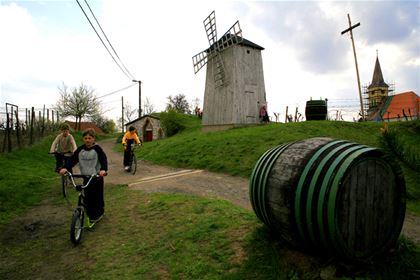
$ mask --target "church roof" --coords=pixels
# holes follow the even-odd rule
[[[389,85],[384,82],[384,79],[382,73],[381,68],[378,57],[377,55],[374,71],[372,81],[371,83],[368,87],[368,89],[375,87],[389,87]]]
[[[420,112],[419,103],[420,105],[420,98],[413,90],[408,92],[404,92],[393,96],[388,96],[388,101],[387,99],[386,105],[381,112],[383,119],[392,119],[401,117],[401,119],[405,115],[409,117],[414,116],[419,116]]]

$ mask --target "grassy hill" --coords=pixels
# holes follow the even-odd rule
[[[70,193],[69,202],[61,197],[58,176],[53,172],[54,158],[46,153],[53,138],[48,138],[30,148],[0,156],[0,278],[6,279],[238,279],[326,279],[333,276],[337,279],[414,279],[420,276],[420,248],[402,236],[396,249],[389,254],[363,264],[348,262],[326,256],[294,250],[275,238],[251,211],[247,211],[228,202],[183,195],[163,194],[153,194],[130,190],[125,186],[107,185],[105,189],[106,217],[93,231],[86,231],[81,244],[77,248],[71,245],[68,235],[69,224],[76,197]],[[383,148],[393,154],[403,168],[410,201],[408,210],[419,215],[419,171],[417,166],[419,158],[420,122],[400,123],[391,124],[386,133],[381,132],[382,123],[308,122],[284,124],[273,124],[209,133],[201,132],[198,118],[190,117],[183,131],[168,139],[145,143],[138,156],[156,163],[191,168],[201,168],[249,178],[258,157],[268,149],[281,143],[318,136],[327,136]]]
[[[269,149],[280,144],[313,137],[328,137],[345,140],[380,148],[386,151],[399,163],[403,170],[409,197],[409,209],[420,214],[419,199],[420,201],[420,184],[418,180],[420,173],[420,121],[391,123],[385,128],[383,123],[377,122],[352,123],[346,122],[316,121],[284,124],[280,123],[233,129],[225,131],[205,133],[201,129],[194,117],[190,117],[187,128],[183,132],[164,140],[146,143],[139,156],[144,159],[155,163],[188,168],[204,169],[249,178],[256,162],[261,155]]]

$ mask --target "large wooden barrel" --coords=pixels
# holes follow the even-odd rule
[[[305,113],[306,120],[326,120],[327,116],[327,104],[326,100],[311,100],[306,102]]]
[[[256,163],[250,179],[250,198],[253,209],[260,220],[281,237],[291,244],[315,249],[340,255],[345,258],[365,260],[388,250],[396,244],[403,225],[406,206],[405,182],[400,168],[379,149],[342,140],[327,138],[313,138],[274,147],[263,154]]]

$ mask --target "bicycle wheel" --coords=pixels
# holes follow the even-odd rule
[[[67,195],[67,190],[68,182],[68,178],[65,176],[61,176],[61,178],[62,192],[64,199]]]
[[[80,243],[82,235],[84,223],[84,213],[83,208],[79,207],[75,209],[75,210],[72,217],[70,232],[70,238],[73,244],[76,245]]]
[[[134,175],[136,172],[137,166],[137,162],[135,154],[133,153],[130,166],[130,172]]]

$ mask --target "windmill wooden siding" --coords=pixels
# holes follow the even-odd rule
[[[203,128],[206,130],[216,130],[251,124],[255,124],[259,122],[259,107],[266,104],[266,99],[262,59],[261,52],[263,48],[245,39],[241,43],[223,50],[220,54],[223,61],[225,72],[225,81],[223,86],[217,87],[214,81],[214,76],[217,66],[215,65],[216,59],[209,58],[207,65],[206,82],[203,113]]]

